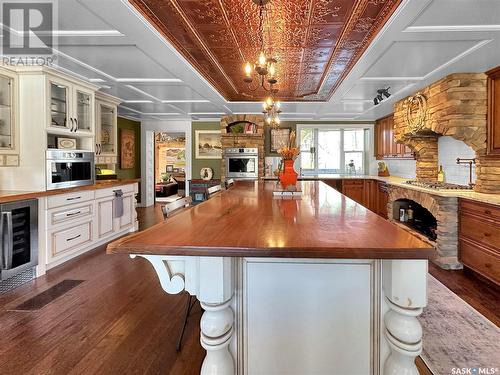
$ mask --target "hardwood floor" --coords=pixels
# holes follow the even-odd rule
[[[161,289],[153,269],[145,260],[138,258],[133,260],[121,255],[106,255],[103,246],[76,259],[56,268],[34,281],[9,293],[0,296],[0,375],[37,374],[110,374],[183,374],[187,375],[198,374],[204,354],[199,342],[199,324],[201,309],[197,303],[189,320],[181,352],[177,353],[175,349],[187,295],[167,295]],[[497,325],[500,320],[500,291],[464,271],[444,271],[431,265],[429,272]],[[83,282],[41,309],[33,311],[12,311],[15,307],[64,280],[83,280]],[[163,219],[158,206],[138,209],[141,230]],[[416,360],[421,374],[430,374],[422,361]]]

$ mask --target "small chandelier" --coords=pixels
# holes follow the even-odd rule
[[[282,111],[280,110],[281,105],[279,101],[275,101],[270,95],[263,104],[263,112],[265,116],[265,120],[267,125],[271,126],[273,128],[278,128],[280,125],[281,119],[280,121],[279,115]]]
[[[259,28],[260,48],[260,52],[256,62],[252,65],[249,61],[244,64],[244,68],[245,76],[242,80],[247,83],[249,91],[254,91],[261,88],[268,92],[275,93],[278,91],[274,86],[277,82],[276,68],[277,60],[271,56],[272,52],[271,50],[266,53],[264,39],[264,25],[267,12],[265,6],[270,0],[253,0],[254,3],[259,6]],[[255,80],[257,84],[253,86],[251,85]],[[270,39],[270,32],[269,34],[269,41]]]

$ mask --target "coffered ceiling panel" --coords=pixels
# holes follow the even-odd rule
[[[479,41],[470,40],[466,41],[456,41],[444,40],[442,41],[426,41],[404,42],[395,42],[367,72],[364,77],[406,77],[410,78],[415,77],[423,77],[434,70],[458,56],[479,43]]]
[[[175,78],[173,75],[157,63],[135,46],[128,45],[84,46],[80,45],[76,46],[68,46],[64,45],[59,47],[62,52],[81,62],[99,70],[116,78]]]
[[[442,26],[487,25],[500,25],[500,5],[498,0],[477,0],[473,1],[467,0],[441,0],[439,1],[433,1],[417,19],[411,26]]]
[[[283,100],[308,101],[327,101],[398,6],[401,0],[273,0],[267,5],[270,16],[269,23],[265,25],[267,47],[272,46],[273,55],[277,60],[279,98]],[[243,81],[243,62],[256,60],[259,50],[259,10],[252,0],[128,0],[159,31],[227,100],[254,101],[263,99],[264,91],[251,92]]]

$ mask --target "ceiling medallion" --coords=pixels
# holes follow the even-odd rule
[[[406,99],[405,104],[405,115],[406,123],[408,127],[408,133],[413,134],[418,133],[424,127],[425,119],[427,112],[427,99],[422,93],[418,93],[413,96]]]

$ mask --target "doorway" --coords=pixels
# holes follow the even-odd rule
[[[165,132],[154,132],[154,176],[155,174],[154,182],[155,202],[160,202],[167,203],[172,202],[186,195],[186,140],[185,133]]]

